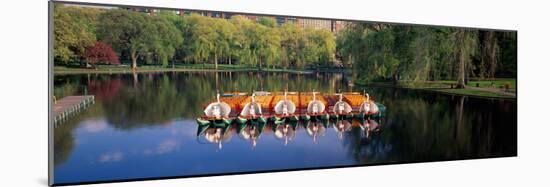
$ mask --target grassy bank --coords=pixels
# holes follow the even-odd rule
[[[156,66],[140,66],[135,71],[139,73],[144,72],[200,72],[214,72],[218,71],[225,72],[231,71],[232,72],[281,72],[303,74],[319,72],[346,72],[346,70],[340,69],[323,68],[315,69],[302,68],[300,69],[292,68],[294,69],[274,68],[267,67],[261,68],[248,66],[236,65],[232,65],[220,64],[217,69],[213,64],[192,64],[188,65],[177,65],[168,67]],[[95,68],[82,68],[74,67],[54,66],[54,74],[76,74],[99,73],[133,73],[129,66],[98,66]]]
[[[414,89],[428,91],[450,94],[459,95],[463,95],[479,97],[490,98],[516,98],[515,92],[516,86],[516,80],[511,78],[501,78],[497,79],[477,80],[470,80],[465,88],[458,89],[454,88],[458,81],[449,80],[433,81],[422,82],[418,83],[399,83],[396,85],[390,82],[374,82],[366,84],[372,86],[390,87],[399,88]]]

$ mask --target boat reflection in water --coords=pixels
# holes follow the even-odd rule
[[[352,128],[352,123],[348,120],[336,120],[333,125],[333,129],[337,132],[339,141],[340,140],[343,140],[343,136],[344,132],[350,131]]]
[[[265,126],[249,125],[245,124],[239,126],[243,126],[243,129],[238,133],[240,137],[251,142],[252,147],[255,148],[257,144],[257,141],[263,131],[265,127]]]
[[[307,135],[312,138],[313,143],[317,143],[319,138],[325,136],[326,130],[332,126],[337,133],[337,138],[343,141],[344,133],[352,129],[353,124],[364,132],[365,137],[369,138],[370,132],[377,131],[379,124],[373,119],[379,119],[384,116],[385,106],[370,99],[368,93],[361,94],[356,92],[332,94],[322,94],[318,92],[277,92],[253,91],[250,96],[245,92],[224,93],[222,98],[218,92],[216,100],[209,103],[204,111],[204,116],[197,118],[198,125],[197,136],[203,135],[205,140],[210,143],[215,144],[221,149],[223,140],[227,142],[230,136],[225,134],[237,133],[243,139],[250,141],[253,148],[257,146],[258,140],[265,129],[273,133],[275,138],[283,141],[287,146],[299,129],[303,126]],[[235,132],[230,130],[236,128]]]
[[[323,121],[307,121],[306,124],[306,131],[309,136],[312,137],[314,143],[316,143],[318,138],[324,136],[325,134],[327,124],[328,120],[327,122],[326,120],[324,124]]]
[[[275,123],[273,122],[260,124],[252,123],[238,124],[240,123],[234,123],[225,127],[220,127],[210,126],[203,130],[204,126],[198,125],[197,134],[198,141],[202,141],[216,145],[217,149],[222,149],[222,143],[230,141],[233,134],[235,134],[242,139],[250,142],[252,149],[256,147],[262,136],[269,136],[272,134],[275,139],[282,141],[285,146],[289,144],[293,140],[297,133],[302,133],[301,131],[311,137],[313,143],[317,143],[320,138],[324,138],[327,129],[332,128],[337,134],[336,140],[343,140],[346,133],[354,129],[361,131],[361,138],[367,140],[372,140],[372,137],[377,135],[380,130],[380,118],[368,118],[370,119],[358,120],[313,120],[282,123]]]
[[[371,133],[375,133],[380,131],[380,127],[378,122],[374,120],[370,119],[366,120],[364,120],[360,125],[361,128],[364,133],[362,134],[367,138],[369,138],[369,136]]]
[[[217,145],[217,149],[222,149],[222,142],[226,142],[230,140],[232,136],[232,134],[229,130],[221,128],[208,128],[201,134],[199,134],[199,136],[202,135],[206,141],[208,143]],[[201,131],[201,129],[198,130]]]
[[[274,132],[275,137],[280,140],[283,140],[284,142],[285,147],[288,143],[290,141],[295,137],[296,133],[296,126],[293,126],[287,123],[288,124],[280,125],[273,125],[275,129]]]

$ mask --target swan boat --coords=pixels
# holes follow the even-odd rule
[[[217,92],[215,100],[208,103],[204,109],[204,114],[197,119],[197,123],[206,130],[207,127],[226,128],[234,122],[238,124],[249,124],[257,126],[261,125],[264,126],[271,121],[276,125],[285,124],[290,124],[295,125],[300,121],[305,122],[314,121],[326,121],[331,119],[340,120],[344,120],[357,119],[362,120],[373,118],[382,117],[385,113],[386,107],[380,103],[376,102],[366,93],[350,92],[334,94],[322,94],[318,92],[265,92],[253,92],[250,94],[242,92],[225,93],[221,95]]]

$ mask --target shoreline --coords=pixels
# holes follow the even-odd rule
[[[299,70],[283,69],[261,68],[263,69],[255,68],[221,68],[217,69],[205,68],[199,69],[201,68],[139,68],[134,71],[127,68],[102,68],[94,69],[72,68],[62,68],[64,69],[54,67],[53,71],[54,75],[79,74],[117,74],[140,73],[152,73],[175,72],[276,72],[289,73],[302,74],[325,73],[349,73],[349,70],[311,70],[307,69]]]
[[[397,86],[391,85],[387,83],[372,83],[368,84],[360,84],[360,86],[383,87],[383,88],[406,89],[411,90],[428,92],[437,93],[455,96],[465,96],[478,98],[485,99],[498,99],[513,100],[517,100],[517,96],[515,92],[510,94],[515,94],[513,95],[507,95],[499,93],[483,91],[480,91],[484,93],[484,94],[461,93],[456,91],[459,91],[470,90],[468,89],[444,88],[440,87],[432,87],[434,88],[426,87],[417,87]],[[491,95],[485,95],[487,94],[493,94]]]
[[[106,67],[100,67],[96,69],[73,68],[61,67],[54,67],[53,69],[54,75],[67,75],[90,74],[121,74],[144,73],[156,73],[179,72],[263,72],[303,74],[326,73],[342,73],[346,74],[350,72],[349,70],[336,69],[338,70],[322,69],[318,70],[304,69],[294,70],[294,69],[250,68],[245,67],[241,68],[229,67],[222,67],[218,69],[210,68],[189,68],[179,67],[173,68],[151,67],[143,67],[133,71],[126,67],[116,67],[112,68]],[[359,86],[366,86],[392,88],[403,89],[408,89],[420,91],[424,91],[436,93],[440,93],[449,95],[466,96],[489,99],[507,99],[516,100],[517,96],[515,92],[504,93],[500,92],[494,92],[471,88],[469,89],[456,89],[447,87],[447,83],[428,83],[428,86],[397,85],[387,82],[375,82],[371,83],[355,83]]]

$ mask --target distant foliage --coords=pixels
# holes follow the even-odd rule
[[[85,17],[91,17],[97,15],[98,13],[94,11],[83,11],[85,8],[67,7],[59,5],[55,5],[54,15],[54,55],[55,61],[59,64],[65,64],[71,61],[79,60],[86,47],[93,45],[96,39],[94,30],[88,20],[82,19]]]
[[[257,22],[241,16],[234,16],[228,20],[203,16],[196,14],[180,16],[171,11],[163,10],[150,15],[143,13],[122,9],[110,9],[84,8],[68,6],[55,6],[55,22],[56,42],[55,47],[56,61],[65,62],[72,60],[84,62],[83,50],[92,45],[98,40],[110,45],[120,58],[131,62],[132,68],[136,68],[140,64],[155,64],[165,66],[176,63],[195,64],[235,64],[262,67],[282,68],[330,66],[336,65],[335,61],[336,46],[335,35],[328,30],[301,29],[295,22],[279,25],[275,19],[266,17],[259,17]]]
[[[255,20],[242,16],[234,16],[230,19],[214,18],[194,14],[181,16],[172,11],[163,10],[150,14],[123,9],[104,9],[56,5],[54,9],[54,54],[56,64],[67,64],[71,62],[107,63],[112,65],[112,56],[107,62],[97,56],[90,56],[86,50],[104,46],[95,42],[100,41],[111,46],[116,55],[125,63],[131,62],[132,69],[145,63],[165,66],[179,64],[223,64],[235,64],[263,68],[299,68],[338,67],[353,69],[356,82],[384,81],[403,82],[417,82],[446,79],[456,79],[461,86],[471,78],[493,78],[497,76],[512,77],[516,76],[517,48],[517,34],[513,32],[410,25],[359,22],[349,23],[337,35],[325,29],[305,29],[294,23],[288,22],[281,25],[274,19],[260,16]]]
[[[88,64],[120,64],[118,57],[110,45],[106,44],[102,42],[98,41],[93,46],[89,47],[85,50],[84,56],[85,60]]]
[[[505,74],[509,76],[515,76],[516,60],[514,51],[516,42],[515,35],[510,32],[500,32],[458,28],[417,26],[389,24],[367,23],[354,23],[346,26],[337,39],[337,52],[346,67],[353,67],[356,77],[356,81],[364,83],[375,81],[388,81],[410,83],[446,79],[457,79],[460,88],[466,83],[470,77],[481,78],[492,78],[498,74]],[[502,53],[505,49],[507,53]]]

